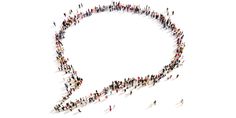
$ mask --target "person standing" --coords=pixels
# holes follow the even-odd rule
[[[169,16],[169,8],[166,8],[167,16]]]
[[[179,75],[178,73],[176,76],[176,80],[179,76]]]
[[[109,105],[109,111],[113,110],[112,109],[111,105]]]
[[[183,101],[184,103],[183,99],[181,99],[180,104],[183,105]]]
[[[156,105],[156,100],[154,100],[153,104]]]

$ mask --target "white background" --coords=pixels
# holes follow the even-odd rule
[[[75,9],[82,0],[67,0],[35,1],[27,0],[15,1],[9,0],[0,2],[0,24],[1,28],[0,49],[0,79],[1,77],[0,117],[37,117],[41,118],[62,117],[140,117],[190,117],[220,117],[235,118],[236,101],[235,92],[235,40],[235,7],[233,1],[228,0],[220,1],[209,1],[199,0],[195,1],[183,0],[131,0],[122,3],[140,4],[141,6],[149,5],[151,8],[163,13],[168,6],[170,10],[175,10],[174,22],[184,30],[186,46],[184,54],[185,58],[185,62],[183,67],[179,68],[176,72],[181,74],[180,79],[171,81],[162,81],[157,87],[145,88],[135,91],[132,96],[118,95],[113,96],[103,103],[96,104],[92,104],[82,109],[82,113],[55,113],[51,112],[52,108],[62,95],[63,91],[63,87],[62,74],[57,72],[57,68],[55,60],[55,50],[53,37],[56,30],[52,24],[53,21],[60,22],[63,18],[62,14],[70,9]],[[85,79],[84,87],[80,89],[82,95],[105,86],[113,80],[121,79],[128,76],[144,75],[158,71],[161,67],[169,62],[173,49],[172,40],[165,31],[158,29],[158,24],[145,17],[130,14],[108,13],[101,13],[83,20],[81,24],[68,30],[65,42],[65,49],[66,56],[70,58],[72,63]],[[89,8],[95,5],[109,4],[110,0],[83,0],[84,8]],[[115,109],[110,113],[104,112],[109,105],[116,105]],[[182,97],[184,100],[184,104],[181,108],[175,105]],[[157,99],[158,103],[156,107],[149,107],[154,99]],[[156,47],[150,47],[151,43],[156,43]],[[118,39],[113,36],[119,34]],[[129,38],[121,38],[126,35]],[[157,54],[152,57],[153,52]],[[122,26],[127,27],[122,30]],[[143,45],[143,49],[138,48]],[[157,34],[151,33],[157,31]]]

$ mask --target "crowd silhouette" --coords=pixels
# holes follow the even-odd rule
[[[166,19],[166,15],[151,10],[149,6],[142,8],[139,5],[123,4],[119,2],[113,2],[109,5],[97,6],[91,9],[89,9],[84,12],[78,12],[74,13],[71,9],[68,14],[64,13],[65,18],[61,25],[60,30],[55,34],[56,52],[57,54],[56,59],[59,65],[58,70],[65,73],[69,77],[64,78],[65,82],[64,84],[66,89],[66,94],[62,98],[58,104],[54,106],[54,110],[58,112],[71,110],[77,109],[77,111],[81,112],[80,108],[84,107],[88,104],[96,101],[100,102],[102,98],[103,99],[107,99],[110,94],[109,93],[127,92],[129,90],[129,94],[132,95],[132,89],[134,89],[150,85],[154,85],[153,86],[174,69],[179,67],[182,61],[182,55],[185,45],[185,44],[182,40],[184,36],[182,29],[177,28],[175,24],[171,20],[169,16],[169,11]],[[132,77],[124,78],[122,82],[121,80],[112,81],[111,84],[105,87],[100,91],[96,90],[96,91],[84,97],[79,98],[74,101],[70,101],[66,102],[70,97],[75,90],[80,88],[83,82],[83,78],[79,77],[76,70],[74,70],[73,66],[67,62],[70,60],[64,56],[63,40],[65,37],[65,33],[67,29],[71,26],[78,24],[81,20],[96,13],[106,12],[122,11],[130,13],[143,15],[148,16],[153,19],[159,22],[165,30],[169,30],[173,36],[176,42],[176,48],[174,56],[169,64],[164,66],[162,70],[159,73],[147,75],[143,77]],[[84,7],[80,3],[79,8]],[[172,11],[172,15],[174,15],[174,11]],[[52,23],[56,26],[56,22]],[[156,100],[152,103],[156,104]],[[173,76],[171,75],[168,79],[169,79]],[[111,112],[111,105],[109,108]],[[175,77],[178,78],[179,74]],[[168,12],[168,7],[167,10]]]

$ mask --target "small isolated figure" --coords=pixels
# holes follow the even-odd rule
[[[109,105],[109,111],[113,110],[112,109],[111,105]]]
[[[132,95],[132,91],[130,91],[130,95]]]
[[[54,22],[53,23],[53,24],[56,28],[56,23]]]
[[[81,112],[80,108],[79,110],[78,108],[78,112]]]
[[[181,99],[180,104],[182,105],[184,101],[182,100],[184,99]]]
[[[169,16],[169,8],[166,8],[167,16]]]
[[[167,80],[168,80],[172,79],[172,75],[171,74],[168,78],[167,76]]]
[[[178,73],[176,76],[176,80],[179,76],[179,75]]]
[[[155,105],[156,105],[156,100],[152,103]]]
[[[174,11],[172,11],[172,15],[174,15]]]

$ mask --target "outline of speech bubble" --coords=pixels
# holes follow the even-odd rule
[[[73,16],[68,16],[62,23],[61,29],[55,34],[57,61],[59,64],[59,71],[64,71],[66,75],[69,75],[66,80],[65,86],[67,93],[58,104],[54,106],[54,111],[59,111],[72,110],[79,107],[82,107],[88,104],[96,101],[100,101],[100,98],[104,97],[107,98],[108,91],[115,91],[117,92],[123,89],[124,90],[139,87],[141,87],[152,84],[154,85],[169,73],[179,66],[183,56],[182,55],[185,44],[182,40],[184,36],[183,31],[176,27],[174,23],[172,23],[170,18],[166,19],[164,15],[160,13],[153,11],[147,6],[143,9],[136,5],[126,5],[119,2],[114,2],[109,5],[105,5],[93,8],[83,13],[83,12],[78,13]],[[144,77],[132,78],[125,79],[124,81],[113,81],[112,84],[106,87],[100,92],[96,91],[96,92],[87,96],[83,98],[78,99],[74,102],[71,101],[66,103],[65,102],[82,84],[83,80],[81,77],[77,76],[77,71],[74,70],[72,65],[68,64],[69,59],[64,56],[64,49],[62,41],[64,38],[65,30],[71,26],[77,24],[81,20],[96,13],[106,12],[105,11],[111,12],[116,11],[121,11],[144,15],[149,16],[153,18],[161,23],[164,29],[170,30],[173,36],[177,39],[176,43],[177,47],[175,51],[175,55],[169,64],[164,66],[164,68],[157,74],[148,75]],[[70,10],[70,14],[73,12]],[[66,17],[66,14],[63,15]]]

